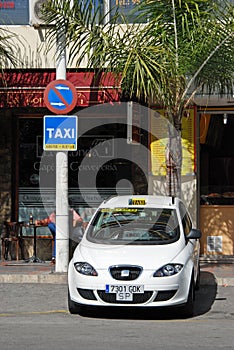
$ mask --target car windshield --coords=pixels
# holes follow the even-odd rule
[[[179,228],[177,216],[175,209],[149,208],[130,208],[116,208],[112,209],[104,208],[99,210],[90,225],[86,238],[91,242],[103,244],[122,244],[126,243],[135,244],[168,244],[176,241],[179,237]]]

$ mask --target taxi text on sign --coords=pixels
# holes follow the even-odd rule
[[[77,116],[53,116],[49,115],[44,117],[43,138],[43,149],[49,151],[47,150],[62,151],[73,151],[77,150]]]

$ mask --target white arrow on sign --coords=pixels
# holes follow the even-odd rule
[[[61,102],[51,102],[51,105],[58,106],[64,106],[65,104]]]
[[[56,86],[56,89],[61,90],[70,90],[69,87],[63,86],[58,86],[60,85]]]

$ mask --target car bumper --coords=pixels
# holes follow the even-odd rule
[[[139,307],[158,307],[179,306],[185,304],[188,297],[191,275],[187,269],[183,269],[179,274],[168,277],[157,277],[159,278],[152,277],[150,283],[144,283],[144,277],[133,281],[119,281],[111,279],[108,274],[103,273],[102,275],[93,277],[89,276],[84,276],[80,274],[75,270],[74,265],[70,262],[68,273],[68,279],[69,291],[71,300],[78,304],[93,306],[121,306],[132,307],[130,306]],[[106,293],[106,285],[111,285],[144,285],[144,292],[135,294],[133,292],[132,300],[117,300],[115,293]]]

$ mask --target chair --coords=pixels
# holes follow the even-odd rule
[[[16,252],[16,260],[19,260],[19,247],[21,248],[21,252],[22,252],[22,248],[21,244],[22,238],[22,224],[19,222],[10,222],[6,221],[4,222],[5,228],[5,232],[1,238],[2,242],[2,260],[8,260],[8,254],[10,253],[12,259],[12,242],[15,242]]]

